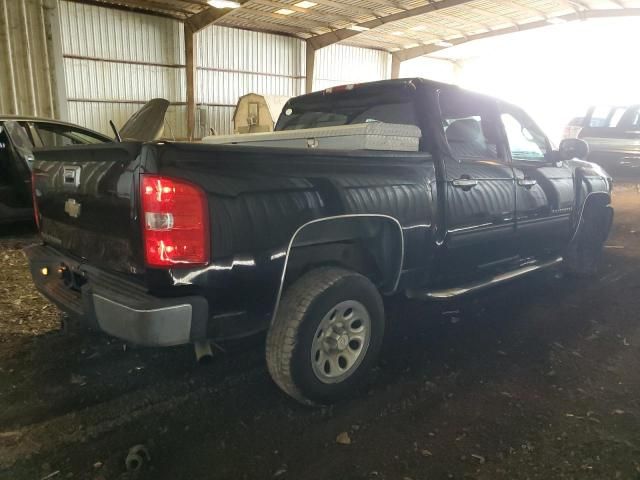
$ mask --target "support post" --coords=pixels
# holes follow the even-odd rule
[[[196,69],[195,57],[196,45],[196,40],[195,33],[189,24],[185,21],[184,26],[185,52],[186,68],[186,87],[187,119],[187,136],[190,141],[194,140],[195,132],[195,125],[196,101],[195,97]]]
[[[44,0],[43,5],[45,13],[45,30],[50,33],[51,49],[50,68],[52,83],[53,109],[51,117],[67,121],[69,120],[65,78],[64,71],[64,62],[62,44],[62,36],[60,26],[59,11],[58,2],[54,0]]]
[[[316,50],[307,40],[306,45],[306,68],[305,89],[305,93],[311,93],[313,90],[313,84],[315,65],[315,56]]]
[[[400,71],[401,61],[395,54],[392,54],[391,69],[391,79],[395,79],[399,78]]]

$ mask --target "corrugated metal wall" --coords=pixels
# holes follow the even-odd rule
[[[60,116],[61,108],[58,90],[63,91],[59,82],[63,81],[61,69],[57,69],[56,56],[59,56],[59,44],[55,45],[58,34],[55,1],[45,0],[0,0],[0,113],[53,117]]]
[[[304,43],[298,39],[276,35],[215,26],[211,26],[197,33],[197,53],[196,57],[197,73],[196,103],[198,104],[196,123],[198,131],[195,135],[208,135],[210,127],[219,134],[231,133],[233,111],[239,97],[248,93],[255,93],[269,95],[295,96],[304,92]]]
[[[172,102],[167,119],[171,128],[164,131],[167,137],[186,138],[186,89],[183,27],[180,22],[165,18],[61,0],[60,5],[62,41],[70,121],[110,134],[109,119],[119,126],[146,101],[154,97],[163,97]],[[294,96],[304,93],[305,75],[305,43],[300,39],[278,35],[214,26],[196,33],[196,137],[207,135],[212,128],[218,134],[231,133],[233,111],[238,98],[247,93]],[[390,71],[390,55],[384,52],[348,46],[335,45],[317,51],[314,87],[320,89],[339,84],[368,81],[388,78]]]
[[[319,90],[338,85],[388,79],[390,75],[391,56],[388,52],[335,44],[316,51],[313,91]]]
[[[60,12],[69,114],[71,121],[105,133],[110,134],[109,120],[113,120],[117,127],[122,126],[129,116],[151,98],[160,97],[168,99],[171,103],[167,116],[166,137],[186,138],[186,100],[184,42],[182,24],[176,20],[71,2],[61,1]]]

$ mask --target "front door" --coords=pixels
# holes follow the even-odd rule
[[[445,216],[446,232],[441,266],[439,270],[449,282],[459,283],[489,276],[509,268],[510,264],[516,260],[517,252],[514,247],[515,223],[515,197],[514,176],[505,148],[498,115],[497,104],[493,99],[454,88],[440,90],[439,98],[442,122],[448,149],[444,156],[446,191]]]
[[[516,226],[519,252],[525,257],[544,258],[560,254],[568,242],[572,233],[572,215],[575,199],[575,192],[573,170],[564,163],[553,158],[551,144],[541,130],[525,112],[518,108],[507,104],[500,104],[500,115],[508,143],[509,151],[516,179]]]

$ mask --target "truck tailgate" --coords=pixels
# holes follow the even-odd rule
[[[142,145],[138,142],[95,145],[69,146],[58,148],[36,150],[33,168],[34,184],[34,194],[42,236],[45,242],[81,260],[88,261],[93,265],[115,271],[132,273],[138,271],[143,264],[140,249],[140,233],[137,222],[136,193],[138,181],[139,154]]]

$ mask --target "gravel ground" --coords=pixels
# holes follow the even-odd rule
[[[135,349],[103,336],[60,331],[60,314],[33,290],[21,247],[38,240],[28,226],[14,227],[0,237],[0,409],[0,479],[331,479],[598,479],[640,479],[640,267],[640,194],[634,186],[617,186],[614,196],[616,218],[601,273],[594,279],[577,281],[549,271],[456,302],[424,304],[393,298],[386,305],[390,327],[380,365],[375,370],[364,395],[328,408],[315,410],[299,406],[280,392],[268,378],[260,341],[248,342],[218,355],[209,366],[195,366],[191,348]],[[150,457],[136,473],[127,473],[124,461],[131,446],[143,444]]]

